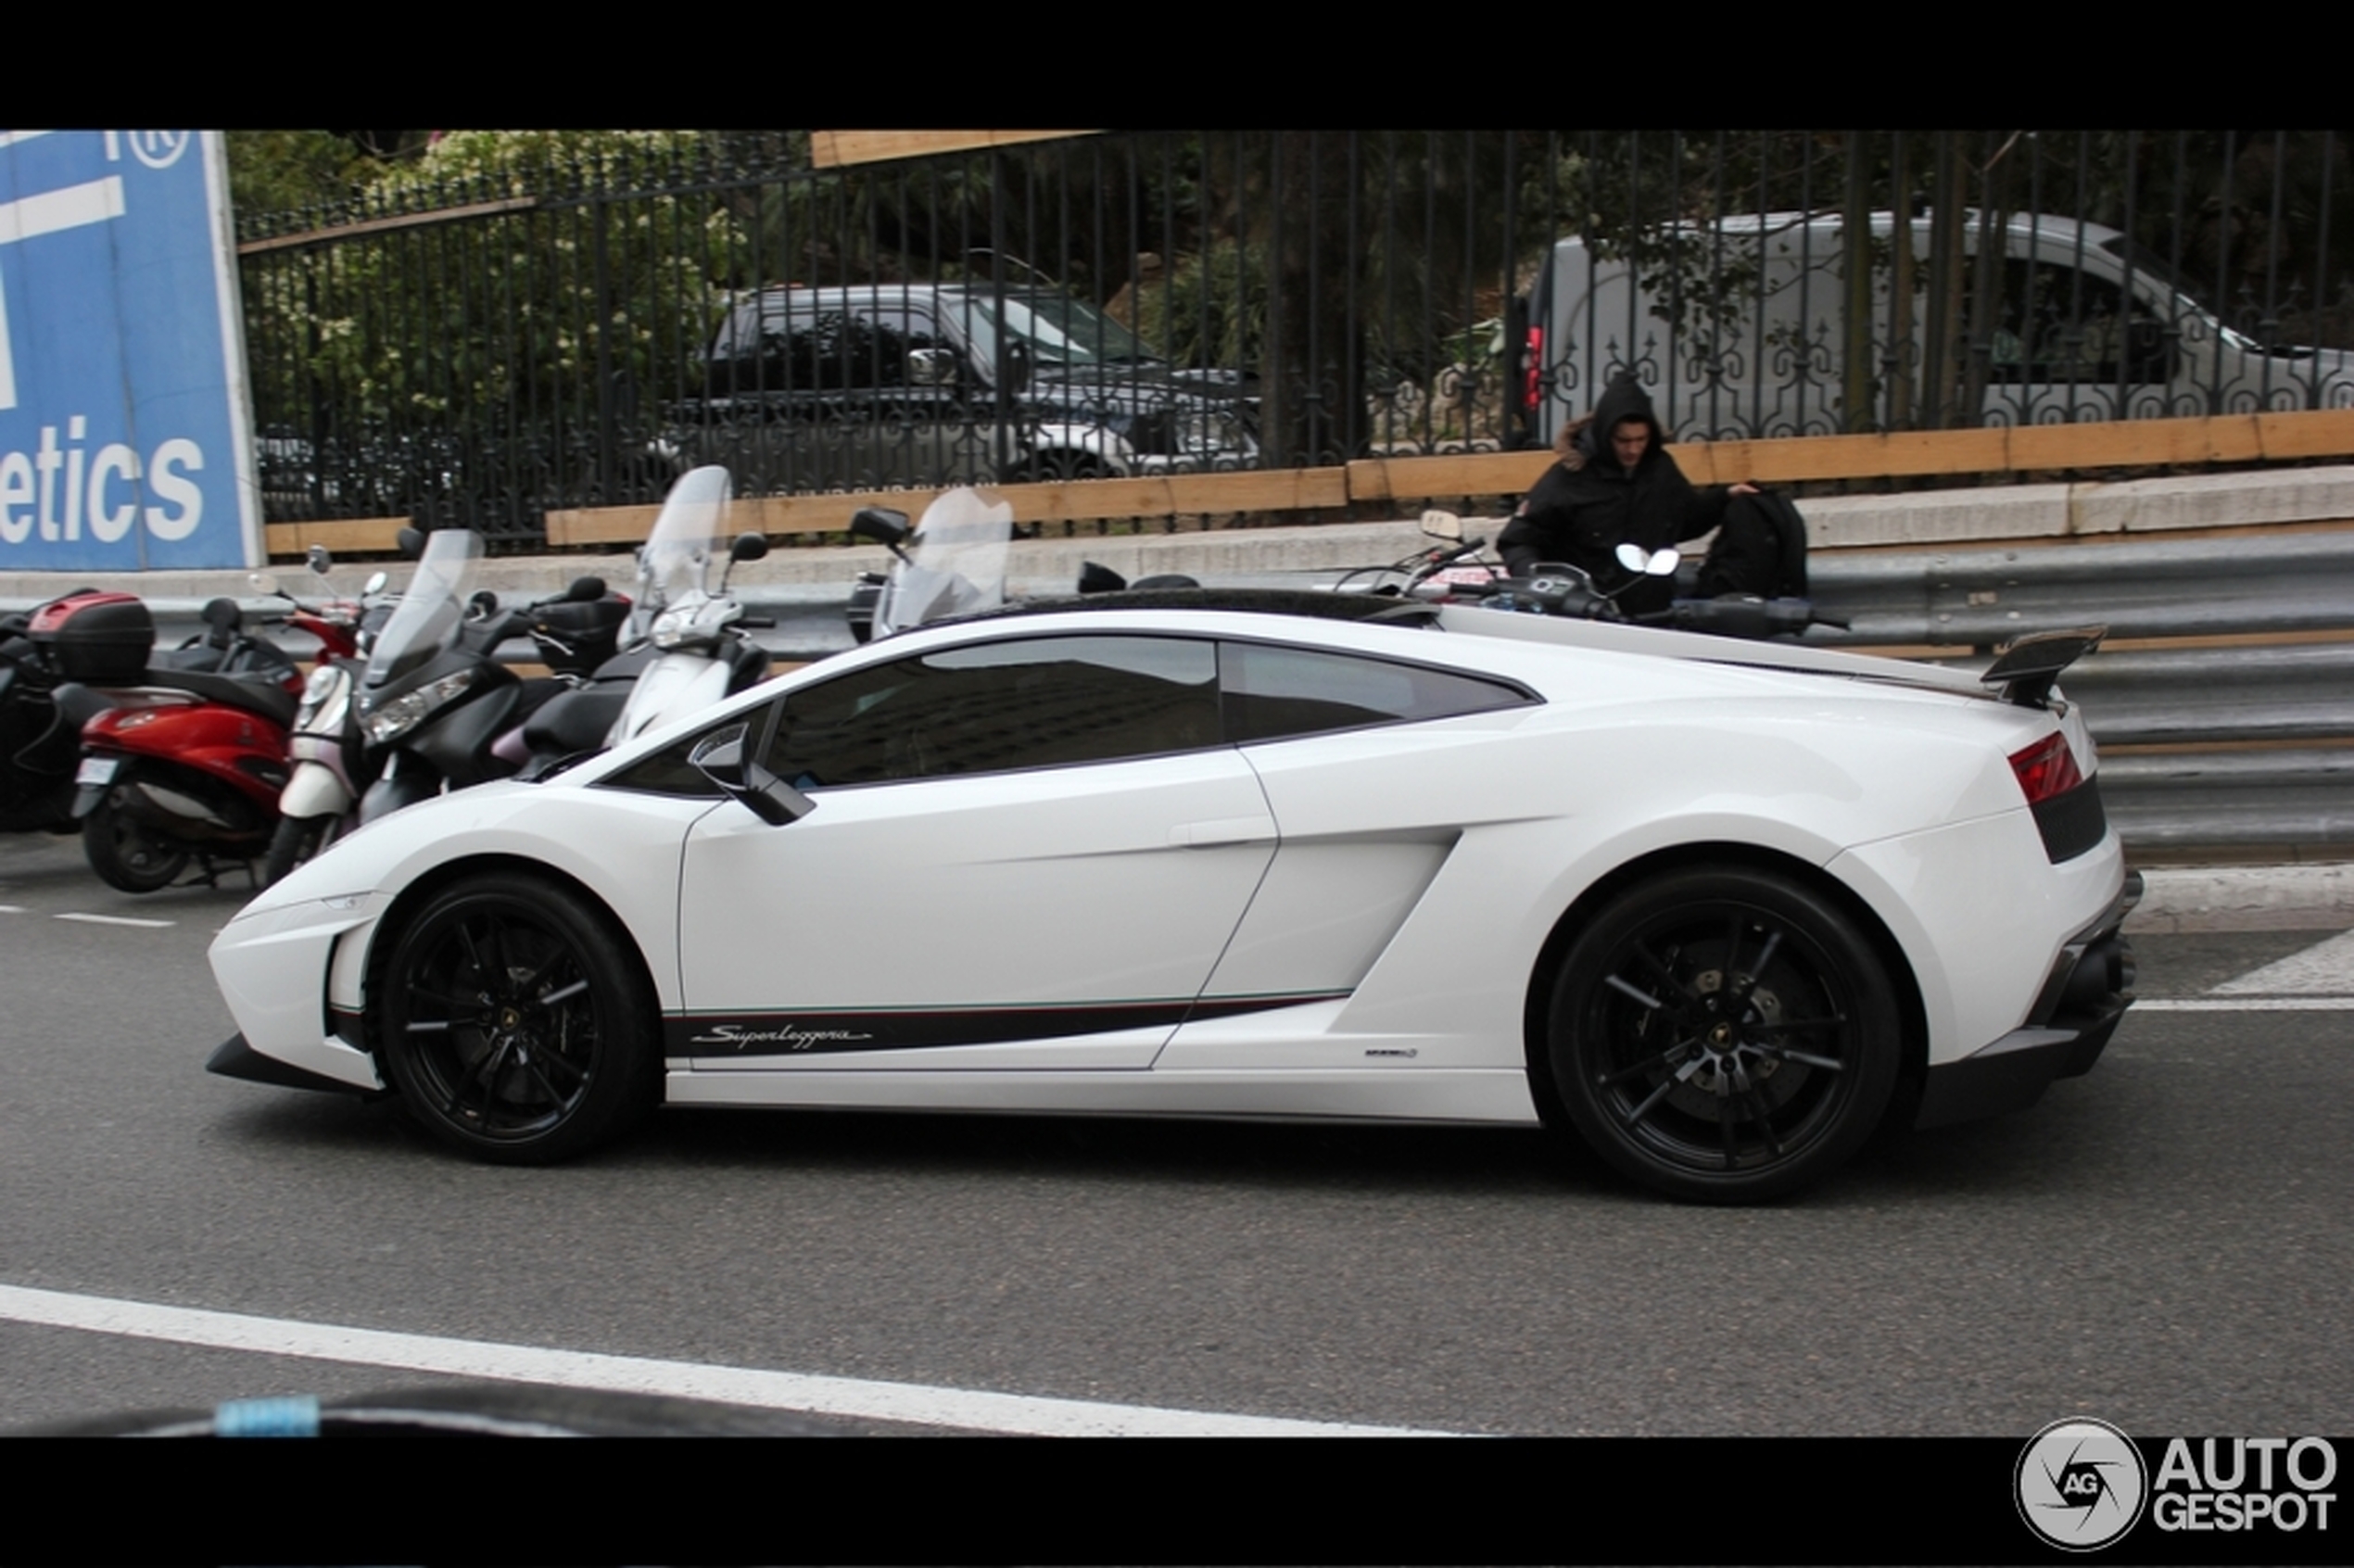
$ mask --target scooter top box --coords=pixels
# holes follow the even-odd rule
[[[155,626],[149,607],[134,594],[82,589],[39,607],[31,620],[29,634],[37,647],[42,648],[64,678],[93,684],[136,682],[146,671],[155,644]]]

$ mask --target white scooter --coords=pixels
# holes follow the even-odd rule
[[[584,686],[550,701],[525,725],[519,739],[530,756],[524,776],[538,778],[567,760],[621,744],[671,720],[704,708],[766,677],[770,653],[747,633],[775,625],[773,619],[747,616],[727,588],[734,565],[766,555],[766,536],[745,531],[728,542],[723,532],[732,487],[728,470],[711,465],[690,471],[674,485],[639,556],[639,633],[627,647],[596,669]],[[715,588],[707,579],[713,562],[726,562]]]

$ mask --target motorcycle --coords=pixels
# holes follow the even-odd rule
[[[147,668],[133,682],[83,695],[72,686],[58,689],[61,711],[98,710],[82,726],[73,816],[82,820],[85,856],[100,879],[120,891],[141,894],[169,886],[195,858],[210,884],[225,861],[248,864],[266,847],[276,822],[299,675],[294,661],[273,643],[247,630],[237,603],[219,597],[203,608],[208,631],[182,651],[184,658]]]
[[[154,623],[149,608],[133,595],[82,588],[0,620],[0,830],[75,834],[82,825],[74,809],[82,727],[107,706],[95,688],[136,683],[154,652]]]
[[[281,592],[294,607],[287,622],[319,639],[322,652],[305,684],[287,745],[289,776],[278,802],[279,819],[262,860],[262,884],[272,884],[357,822],[354,809],[363,784],[361,747],[352,713],[353,695],[368,652],[397,602],[386,593],[386,575],[380,571],[371,575],[357,601],[338,600],[310,607]],[[309,568],[324,578],[333,560],[324,547],[311,547]],[[255,586],[277,593],[274,580],[258,575]]]
[[[852,534],[885,546],[895,559],[888,573],[862,573],[844,613],[857,643],[931,621],[986,612],[1006,603],[1006,554],[1013,528],[1011,505],[966,487],[941,493],[912,529],[904,512],[878,506],[863,507],[851,520]],[[1082,597],[1125,591],[1144,592],[1198,588],[1198,580],[1181,574],[1157,574],[1131,582],[1114,570],[1094,562],[1084,562],[1076,588]]]
[[[771,655],[746,633],[776,624],[772,619],[747,616],[727,588],[734,566],[766,556],[766,537],[751,531],[722,541],[732,483],[726,468],[709,466],[691,471],[674,485],[639,555],[640,631],[626,649],[596,666],[584,684],[550,701],[498,749],[537,778],[573,759],[620,744],[675,718],[702,709],[766,677]],[[726,564],[715,588],[707,583],[710,564],[724,556]]]
[[[360,801],[359,820],[363,825],[447,789],[459,789],[517,772],[518,763],[494,750],[502,736],[521,726],[536,709],[611,656],[628,602],[608,597],[604,581],[593,575],[576,578],[563,594],[503,611],[488,589],[473,589],[483,552],[480,537],[466,529],[442,529],[422,537],[418,569],[370,654],[354,705],[361,740],[360,776],[372,778]],[[500,643],[531,635],[558,674],[527,681],[496,657]]]
[[[993,609],[1005,602],[1006,562],[1013,521],[1011,504],[968,487],[944,491],[930,503],[919,523],[910,529],[905,512],[876,506],[862,508],[850,522],[853,535],[884,545],[895,559],[880,581],[863,580],[847,611],[854,638],[861,642],[936,620]]]
[[[1620,544],[1613,554],[1628,576],[1618,588],[1604,592],[1578,566],[1543,562],[1525,575],[1515,576],[1500,563],[1458,564],[1484,546],[1484,538],[1462,539],[1460,517],[1436,509],[1424,514],[1423,529],[1443,543],[1379,571],[1402,575],[1404,582],[1373,589],[1428,601],[1469,601],[1495,610],[1615,621],[1751,639],[1802,636],[1812,624],[1848,629],[1849,620],[1820,612],[1809,598],[1737,593],[1678,596],[1664,610],[1628,616],[1615,601],[1628,588],[1647,577],[1677,577],[1685,562],[1680,550],[1672,546],[1652,552],[1631,542]]]

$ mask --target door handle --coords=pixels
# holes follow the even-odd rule
[[[1172,846],[1196,847],[1275,841],[1278,838],[1276,823],[1272,816],[1261,815],[1179,824],[1170,828],[1169,841]]]

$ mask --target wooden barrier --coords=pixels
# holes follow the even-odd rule
[[[2189,465],[2354,455],[2354,410],[2325,410],[2099,423],[1672,444],[1667,449],[1696,484],[1775,483]],[[1354,505],[1406,505],[1436,499],[1517,496],[1534,484],[1552,460],[1550,453],[1520,451],[1358,460],[1338,467],[1065,481],[997,487],[1019,523],[1057,524],[1118,518],[1159,518],[1334,511]],[[733,502],[728,528],[781,537],[842,532],[858,508],[876,503],[918,516],[939,490],[909,489],[755,499]],[[547,539],[553,548],[636,544],[644,538],[658,508],[643,505],[549,512]],[[269,525],[271,555],[300,555],[314,542],[347,551],[390,550],[405,518]]]

